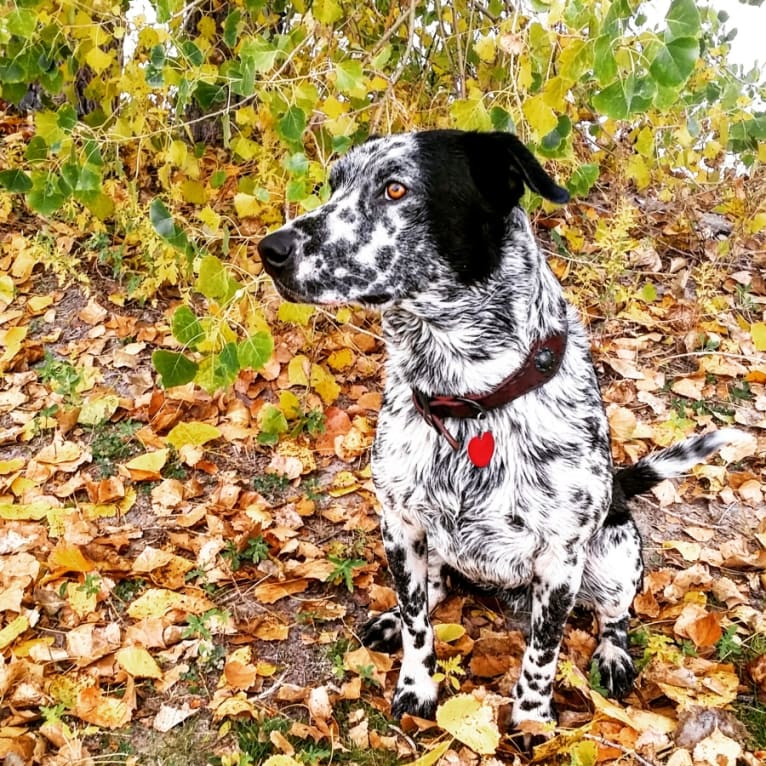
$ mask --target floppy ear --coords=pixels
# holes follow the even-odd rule
[[[523,194],[525,185],[546,199],[561,204],[569,200],[569,192],[554,182],[527,147],[513,134],[501,132],[480,133],[479,132],[464,133],[464,145],[475,183],[485,197],[499,207],[508,210],[517,204]]]

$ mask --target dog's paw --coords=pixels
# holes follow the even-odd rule
[[[530,719],[514,720],[514,714],[512,714],[509,723],[509,733],[511,738],[522,753],[531,756],[535,748],[546,743],[555,735],[555,722],[553,718],[544,720]]]
[[[637,673],[631,656],[624,650],[610,642],[602,641],[594,653],[592,660],[596,665],[600,678],[601,684],[607,691],[608,696],[617,699],[625,697],[632,689]]]
[[[362,644],[367,648],[392,654],[402,647],[400,612],[398,607],[394,607],[370,619],[361,630],[360,637]]]
[[[392,718],[400,718],[406,713],[421,718],[429,720],[434,720],[437,706],[437,697],[435,692],[433,696],[423,696],[424,689],[416,691],[414,687],[400,686],[396,690],[392,704],[391,711]]]

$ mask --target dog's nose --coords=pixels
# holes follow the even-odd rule
[[[277,268],[284,266],[294,253],[295,249],[295,238],[291,232],[283,230],[279,230],[263,238],[258,245],[258,251],[263,262],[267,265]]]

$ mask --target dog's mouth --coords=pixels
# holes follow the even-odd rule
[[[360,297],[358,300],[360,303],[373,305],[378,306],[387,302],[391,300],[390,296],[383,294],[377,294],[374,293],[370,294],[366,294]]]

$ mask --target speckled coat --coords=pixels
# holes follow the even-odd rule
[[[529,613],[530,628],[512,711],[512,723],[552,721],[551,694],[564,624],[576,600],[594,608],[601,629],[594,659],[608,693],[620,697],[631,689],[635,673],[627,642],[629,609],[642,577],[641,540],[624,501],[668,476],[677,474],[737,435],[730,430],[693,438],[613,475],[608,428],[585,332],[538,248],[519,202],[525,186],[555,202],[568,198],[513,134],[428,131],[370,140],[338,160],[331,173],[332,199],[263,239],[258,247],[265,267],[286,299],[322,304],[353,303],[380,307],[388,353],[384,398],[373,451],[373,475],[382,506],[382,532],[399,606],[372,618],[361,633],[365,644],[384,651],[403,647],[402,667],[392,703],[392,713],[433,717],[438,693],[429,613],[445,595],[451,572],[505,597],[512,607]],[[560,369],[546,384],[486,413],[482,420],[449,418],[445,423],[459,444],[457,450],[415,410],[412,391],[457,397],[488,393],[523,363],[535,342],[563,331],[568,338]],[[470,439],[487,430],[494,434],[495,450],[486,468],[474,466],[465,449]]]

